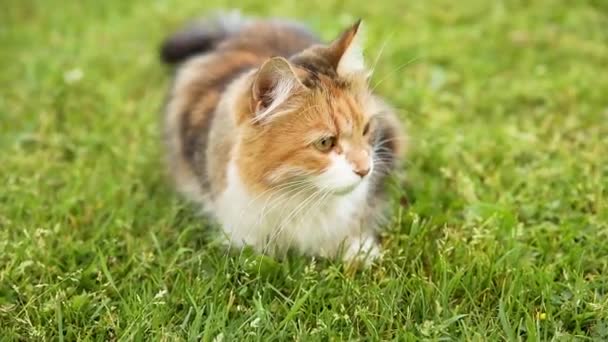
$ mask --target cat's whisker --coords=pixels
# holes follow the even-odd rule
[[[378,156],[373,158],[374,163],[378,163],[379,166],[384,166],[382,165],[390,164],[394,163],[395,159],[390,156]]]
[[[316,200],[314,204],[303,214],[304,216],[311,212],[316,210],[321,206],[325,204],[324,202],[327,197],[331,194],[331,192],[326,190],[326,188],[320,190],[320,193],[325,193],[317,200]],[[288,246],[290,246],[293,241],[295,235],[295,231],[292,231],[286,244]]]
[[[295,184],[300,184],[306,182],[303,180],[297,180],[293,181],[277,185],[269,188],[251,199],[247,205],[248,206],[254,202],[261,197],[270,192],[278,192],[282,190]]]
[[[287,183],[278,185],[274,187],[271,187],[253,198],[249,201],[239,214],[239,221],[241,221],[245,213],[251,206],[255,204],[257,200],[261,198],[270,192],[279,194],[286,190],[290,188],[296,187],[302,184],[304,184],[307,182],[304,180],[297,180]],[[269,197],[267,201],[271,198]]]
[[[375,166],[373,171],[382,172],[393,170],[394,162],[395,161],[386,159],[382,160],[380,159],[376,159],[378,160],[374,160]]]
[[[294,208],[288,215],[281,220],[281,224],[287,223],[298,214],[300,210],[306,206],[309,202],[313,200],[313,198],[319,193],[315,191],[312,191],[310,195],[300,202],[301,203]]]
[[[271,206],[266,213],[262,212],[260,216],[262,217],[259,220],[263,222],[259,224],[270,224],[274,226],[275,222],[267,222],[266,219],[272,209],[272,211],[280,205],[286,202],[282,200],[284,196],[279,196],[276,200]],[[266,236],[262,242],[262,249],[261,254],[266,255],[268,249],[271,247],[271,243]],[[307,191],[307,188],[302,188],[294,191],[291,197],[292,198],[296,196]],[[274,230],[272,230],[270,234],[271,235],[273,234]],[[286,207],[284,205],[283,210],[284,211]],[[288,201],[291,199],[289,198],[286,200]]]
[[[394,73],[395,73],[401,70],[419,59],[421,59],[419,57],[415,57],[410,60],[402,64],[393,70],[389,72],[383,77],[372,87],[371,92],[375,91],[378,86]]]
[[[372,153],[379,154],[390,155],[388,156],[396,157],[398,156],[394,149],[388,146],[381,146],[383,145],[373,148]]]
[[[278,192],[271,195],[271,197],[277,196],[279,197],[272,199],[276,202],[270,205],[274,207],[279,204],[281,199],[292,194],[295,196],[302,192],[304,192],[309,184],[304,184],[300,186],[291,189],[286,192]],[[245,232],[245,236],[248,236],[253,229],[258,229],[261,224],[264,223],[264,219],[268,214],[268,212],[264,213],[265,209],[262,209],[260,216],[257,221],[257,222],[249,226],[248,230]],[[266,252],[261,253],[264,255]],[[241,250],[241,256],[243,251]]]
[[[389,34],[389,35],[384,41],[379,51],[374,60],[374,62],[370,70],[368,78],[371,79],[373,76],[376,69],[378,63],[389,41],[389,39],[391,39],[394,34],[394,32],[393,32]]]
[[[373,160],[376,161],[376,160],[383,161],[390,161],[395,159],[395,155],[391,153],[385,152],[376,152],[375,154],[374,152]]]
[[[371,158],[376,158],[378,159],[390,161],[390,160],[394,160],[396,159],[396,155],[395,154],[390,152],[377,151],[373,153],[373,157]]]
[[[374,153],[375,152],[390,153],[394,154],[394,149],[389,146],[385,145],[377,145],[372,149]]]
[[[377,141],[374,141],[374,145],[381,145],[386,142],[397,141],[404,141],[406,142],[410,140],[410,138],[404,135],[400,136],[393,136],[389,138],[385,138]]]
[[[394,161],[392,159],[384,158],[376,158],[375,160],[374,158],[374,163],[376,163],[377,167],[382,167],[386,165],[387,164],[389,164]]]
[[[256,221],[253,225],[251,225],[247,233],[248,234],[252,229],[257,228],[261,225],[265,223],[266,217],[271,214],[271,210],[283,203],[285,199],[288,199],[297,195],[305,192],[312,187],[309,183],[304,183],[292,188],[285,192],[278,192],[270,196],[264,204]]]
[[[393,159],[395,158],[395,154],[391,152],[387,151],[376,151],[372,153],[375,158],[380,158]]]
[[[305,206],[317,196],[318,192],[314,192],[304,200],[289,213],[285,218],[281,220],[281,223],[275,230],[271,235],[267,243],[267,247],[271,245],[274,241],[274,240],[278,238],[286,225],[290,223],[291,219],[297,215]],[[266,252],[267,248],[265,248],[264,253]]]
[[[281,221],[282,225],[288,223],[293,218],[304,208],[310,203],[314,201],[317,194],[322,193],[322,190],[318,189],[319,188],[314,188],[310,196],[305,199],[301,202],[300,201],[300,205],[290,212],[290,214]]]
[[[305,181],[293,181],[285,184],[282,184],[271,188],[257,196],[249,202],[248,206],[242,210],[241,215],[238,221],[242,221],[242,215],[254,201],[262,195],[274,190],[275,192],[270,195],[268,200],[274,196],[278,195],[282,197],[287,196],[290,192],[299,190],[301,186],[302,187],[307,185]],[[232,229],[230,236],[227,238],[229,242],[229,249],[232,245],[235,231]],[[248,236],[252,229],[257,228],[257,224],[249,227],[249,228],[245,234],[245,236]],[[289,189],[286,193],[282,191]],[[262,211],[262,216],[266,216],[265,215]]]
[[[307,214],[313,210],[316,210],[319,206],[323,204],[323,200],[331,193],[326,190],[326,188],[321,188],[323,189],[318,189],[317,196],[313,198],[311,198],[309,202],[313,204],[302,214],[302,216],[306,216]],[[293,230],[288,240],[287,246],[290,246],[293,240],[293,237],[295,232]],[[281,231],[285,229],[285,227],[284,226],[281,230]],[[301,210],[306,208],[306,206],[304,206]]]
[[[389,161],[377,161],[377,166],[376,166],[374,171],[378,172],[382,172],[387,171],[392,169],[392,163]]]
[[[285,198],[288,202],[292,198],[296,197],[300,194],[308,192],[310,190],[314,189],[313,185],[305,184],[286,193],[284,193],[280,196],[274,199],[274,202],[270,206],[266,206],[262,208],[260,216],[258,220],[258,224],[264,223],[264,219],[270,214],[271,210],[284,203]]]
[[[373,141],[376,143],[379,141],[384,141],[384,140],[388,141],[397,140],[402,140],[400,141],[406,140],[406,141],[410,139],[410,137],[405,135],[394,135],[387,138],[384,138],[377,141]]]
[[[314,189],[313,185],[307,182],[306,182],[296,187],[292,188],[287,191],[280,193],[276,193],[274,197],[271,201],[266,201],[271,203],[268,205],[265,204],[265,207],[261,209],[264,213],[267,209],[269,210],[274,208],[281,204],[285,204],[285,200],[288,200],[308,191]]]
[[[393,159],[395,158],[395,154],[391,152],[385,151],[374,151],[373,154],[374,158],[378,158]]]

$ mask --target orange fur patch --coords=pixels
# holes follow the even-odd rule
[[[293,176],[318,174],[326,170],[330,162],[328,153],[317,150],[311,143],[322,137],[330,135],[338,139],[333,151],[340,154],[344,153],[346,158],[352,163],[355,169],[364,169],[371,158],[371,143],[368,135],[363,136],[363,130],[369,119],[369,114],[365,113],[363,106],[354,99],[358,97],[349,90],[337,85],[329,77],[321,76],[321,88],[307,90],[293,96],[289,101],[289,113],[277,118],[266,124],[258,124],[250,120],[241,122],[241,141],[235,158],[242,178],[250,188],[262,191],[280,181],[284,181]],[[252,115],[243,104],[241,115]],[[284,174],[276,174],[284,169]]]

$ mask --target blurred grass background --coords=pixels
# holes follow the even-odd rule
[[[303,21],[327,40],[360,16],[368,23],[367,59],[372,62],[379,57],[372,84],[398,108],[412,139],[405,187],[392,187],[396,197],[406,193],[411,205],[397,210],[384,241],[388,256],[376,268],[354,273],[337,263],[294,256],[282,263],[250,255],[228,256],[214,241],[206,224],[171,190],[164,177],[158,120],[171,72],[158,62],[157,48],[162,38],[187,20],[216,8],[235,8],[231,1],[109,1],[7,0],[0,12],[0,337],[4,340],[242,340],[283,340],[298,335],[300,340],[458,339],[493,340],[608,339],[608,2],[599,0],[480,1],[286,1],[278,3],[246,0],[239,5],[244,14],[289,17]]]

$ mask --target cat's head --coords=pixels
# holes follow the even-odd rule
[[[378,112],[368,84],[369,71],[365,66],[362,52],[360,23],[358,22],[329,44],[314,46],[290,58],[275,57],[268,60],[251,76],[247,91],[243,94],[237,114],[239,129],[236,158],[244,181],[251,187],[262,190],[298,182],[313,186],[319,190],[337,193],[347,193],[369,179],[374,171],[374,153],[373,148],[375,124],[374,116]]]

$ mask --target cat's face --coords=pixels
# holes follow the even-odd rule
[[[341,194],[348,193],[370,177],[374,168],[373,155],[374,119],[373,104],[367,84],[367,73],[363,66],[359,46],[354,46],[358,25],[356,25],[329,46],[312,48],[290,59],[274,58],[262,66],[255,76],[248,101],[249,107],[246,111],[254,115],[243,119],[237,159],[241,165],[241,174],[250,185],[261,190],[272,188],[311,186],[318,190]]]

